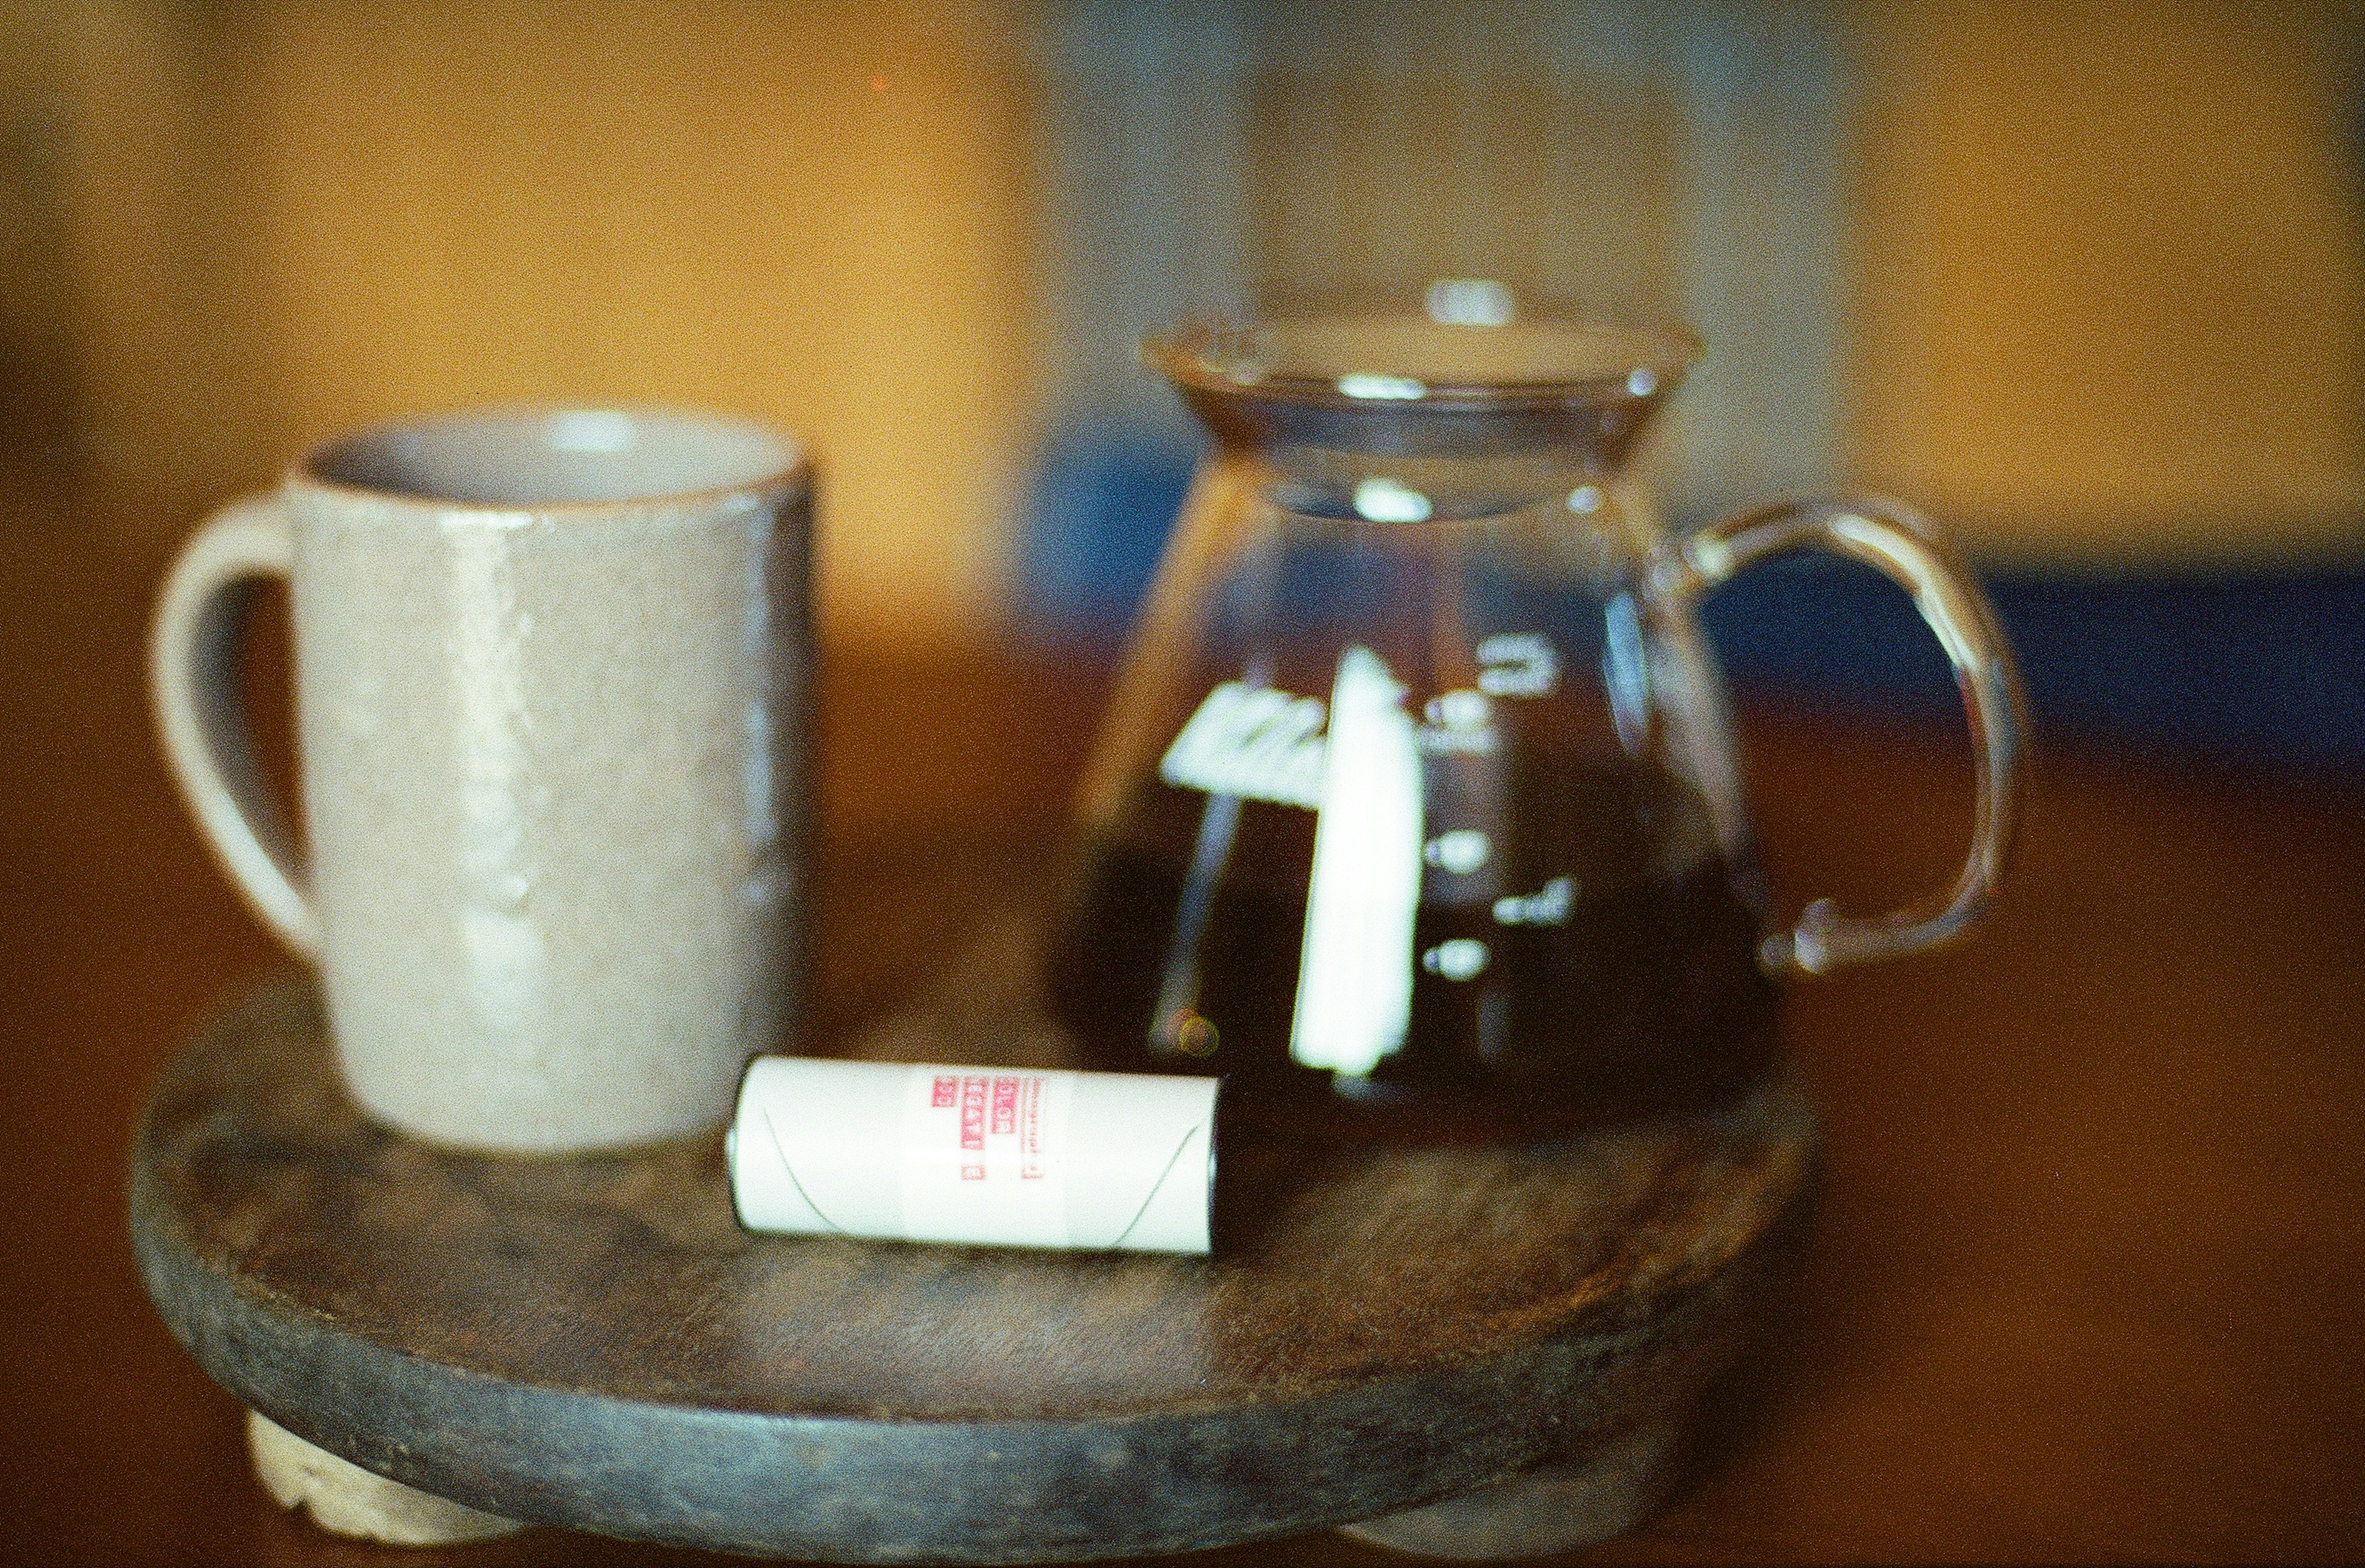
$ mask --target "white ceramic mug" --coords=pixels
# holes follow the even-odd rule
[[[626,1146],[720,1125],[748,1056],[773,1048],[798,997],[809,646],[810,473],[794,444],[761,428],[700,414],[585,409],[463,414],[331,441],[297,464],[276,493],[228,506],[192,540],[168,578],[151,638],[152,689],[169,760],[212,846],[263,920],[319,969],[342,1070],[362,1107],[398,1129],[450,1146],[552,1153]],[[257,578],[289,580],[307,859],[301,862],[254,765],[236,686],[237,635]]]

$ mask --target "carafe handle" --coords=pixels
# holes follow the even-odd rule
[[[1767,968],[1821,973],[1838,966],[1915,952],[1953,939],[1982,915],[2003,872],[2015,831],[2018,756],[2025,712],[2018,671],[1990,604],[1969,573],[1926,520],[1897,501],[1867,499],[1850,503],[1782,502],[1750,510],[1702,529],[1686,539],[1661,588],[1688,599],[1766,557],[1810,546],[1828,549],[1874,566],[1908,591],[1946,653],[1963,696],[1972,745],[1976,790],[1972,843],[1962,870],[1945,893],[1875,919],[1844,915],[1828,898],[1809,904],[1793,930],[1767,936],[1761,954]]]

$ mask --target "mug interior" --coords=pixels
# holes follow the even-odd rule
[[[795,445],[758,425],[701,414],[657,410],[584,408],[505,410],[461,415],[388,427],[339,439],[319,448],[302,466],[303,475],[320,483],[428,501],[513,508],[643,501],[748,486],[784,475],[800,461]]]

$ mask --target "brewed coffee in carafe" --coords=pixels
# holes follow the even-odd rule
[[[1810,931],[1772,935],[1741,807],[1721,689],[1688,609],[1702,575],[1660,530],[1623,471],[1633,444],[1697,350],[1688,336],[1439,311],[1301,319],[1187,330],[1145,346],[1215,434],[1138,629],[1085,782],[1067,900],[1046,958],[1053,1005],[1095,1068],[1225,1074],[1235,1113],[1294,1127],[1537,1128],[1708,1097],[1746,1082],[1770,1060],[1778,995],[1773,973],[1817,955]]]

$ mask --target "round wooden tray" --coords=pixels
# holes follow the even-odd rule
[[[529,1160],[443,1154],[366,1122],[340,1088],[311,984],[289,978],[250,996],[173,1063],[157,1086],[133,1150],[131,1223],[142,1279],[167,1323],[206,1371],[248,1405],[312,1443],[420,1489],[516,1519],[734,1551],[853,1561],[1014,1562],[1182,1551],[1362,1520],[1467,1493],[1570,1455],[1619,1455],[1623,1435],[1662,1427],[1732,1361],[1763,1296],[1788,1269],[1809,1210],[1817,1138],[1810,1104],[1795,1081],[1778,1079],[1716,1112],[1547,1146],[1311,1151],[1268,1161],[1237,1243],[1212,1260],[1048,1254],[745,1235],[734,1222],[717,1136],[622,1158]],[[1013,1047],[956,1020],[910,1015],[865,1054],[1009,1060]],[[1418,1546],[1452,1506],[1373,1527],[1376,1537]]]

